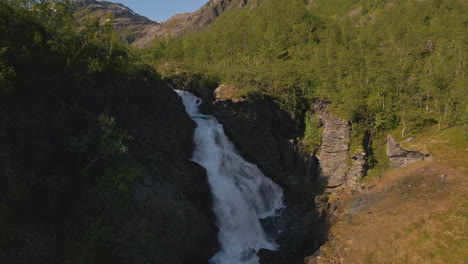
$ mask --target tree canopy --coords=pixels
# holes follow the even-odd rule
[[[467,94],[466,62],[468,47],[468,8],[466,2],[458,0],[396,1],[383,0],[377,1],[358,0],[352,1],[334,1],[272,0],[262,2],[253,8],[231,9],[200,33],[178,38],[157,39],[144,53],[147,59],[162,71],[168,70],[168,65],[191,72],[217,76],[224,82],[238,84],[238,86],[263,92],[273,96],[290,112],[306,111],[300,101],[305,98],[310,104],[317,98],[331,100],[338,114],[351,121],[374,124],[378,118],[384,121],[380,126],[389,130],[405,121],[414,129],[426,122],[440,122],[450,125],[467,124]]]

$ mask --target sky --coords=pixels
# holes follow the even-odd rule
[[[180,13],[192,12],[197,10],[209,1],[207,0],[108,0],[108,1],[121,3],[128,7],[137,13],[146,17],[152,20],[159,21],[165,21],[174,15]]]

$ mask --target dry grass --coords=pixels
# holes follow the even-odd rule
[[[404,169],[384,171],[381,177],[375,177],[369,181],[367,186],[376,185],[357,196],[342,197],[344,208],[337,223],[331,230],[333,237],[323,248],[317,260],[318,263],[468,263],[468,150],[468,142],[464,140],[461,129],[454,128],[441,132],[427,131],[417,136],[413,142],[405,142],[405,147],[433,152],[434,160],[417,163]]]

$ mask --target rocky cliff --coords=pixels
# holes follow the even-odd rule
[[[316,211],[314,207],[314,191],[318,191],[318,188],[308,188],[315,184],[316,173],[314,159],[300,152],[295,139],[298,134],[297,125],[288,113],[284,111],[269,97],[258,94],[249,96],[248,99],[236,96],[237,87],[225,84],[219,85],[215,83],[208,84],[196,77],[187,75],[169,79],[169,81],[180,89],[185,89],[204,99],[202,107],[206,112],[214,115],[224,127],[225,132],[245,159],[257,165],[265,174],[281,185],[284,191],[286,208],[279,218],[263,222],[266,231],[278,228],[283,231],[278,234],[271,234],[281,246],[279,252],[264,250],[259,253],[261,263],[301,263],[303,256],[315,252],[326,239],[326,216]],[[268,228],[273,225],[277,228]]]
[[[345,176],[347,169],[347,163],[349,147],[349,136],[350,132],[348,123],[330,112],[327,104],[318,103],[314,105],[313,110],[315,112],[323,127],[322,138],[322,143],[317,157],[320,163],[321,176],[326,182],[328,187],[336,187],[341,185],[346,181]]]
[[[329,188],[333,188],[341,186],[354,186],[365,175],[365,157],[366,153],[362,150],[355,153],[350,153],[350,126],[348,122],[340,118],[336,115],[329,111],[329,103],[319,102],[313,105],[313,110],[323,127],[322,140],[320,151],[317,156],[321,178],[325,180],[326,184]]]

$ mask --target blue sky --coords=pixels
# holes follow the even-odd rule
[[[205,4],[209,0],[107,0],[109,1],[122,3],[137,13],[144,16],[156,21],[164,21],[168,19],[174,15],[179,13],[192,12],[197,10]]]

